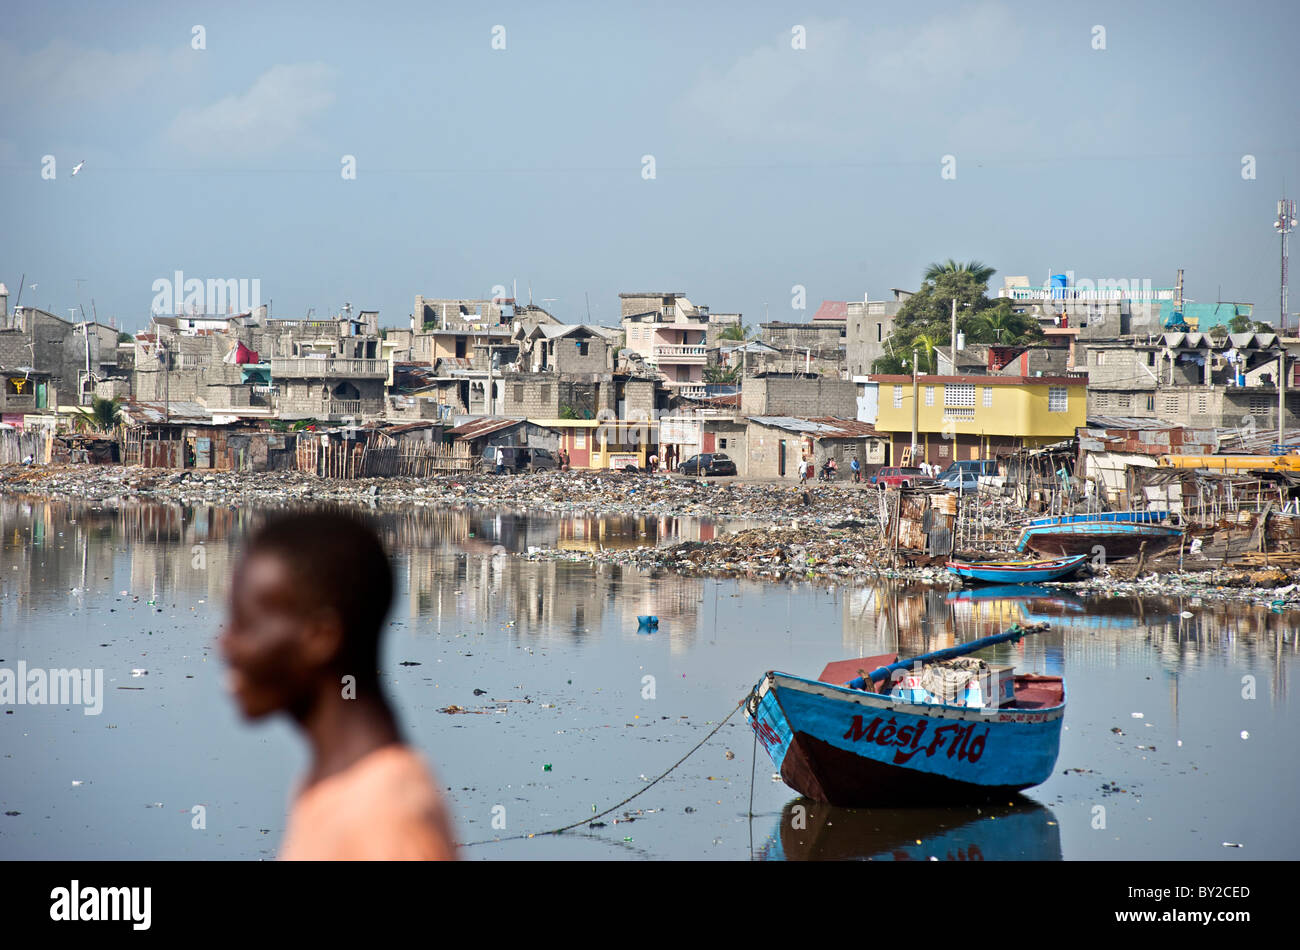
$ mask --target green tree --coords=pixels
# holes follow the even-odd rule
[[[741,368],[740,363],[730,368],[723,366],[709,366],[704,369],[704,378],[706,382],[717,384],[733,384],[738,381]]]
[[[945,263],[932,263],[927,269],[923,277],[925,282],[933,282],[944,275],[966,272],[973,277],[977,283],[987,286],[988,282],[996,271],[994,268],[986,266],[982,262],[974,260],[965,263],[961,263],[949,258]]]
[[[926,356],[919,360],[920,368],[937,366],[935,348],[950,345],[953,300],[957,305],[957,330],[968,342],[1010,345],[1034,345],[1043,342],[1043,335],[1035,317],[1014,312],[1011,301],[1003,298],[991,299],[987,296],[987,283],[996,270],[977,261],[962,263],[950,260],[927,267],[920,289],[904,302],[894,320],[893,330],[887,341],[887,354],[873,362],[873,371],[880,373],[907,372],[906,361],[913,348],[923,350]]]
[[[124,331],[120,331],[117,337],[117,341],[119,344],[126,343],[131,343],[134,339],[131,334]]]
[[[111,399],[93,396],[90,410],[78,409],[85,423],[98,431],[103,432],[111,432],[121,424],[121,412],[119,400]]]
[[[936,334],[929,332],[923,332],[916,335],[912,340],[913,348],[920,351],[918,361],[921,367],[928,367],[928,370],[922,370],[931,373],[937,373],[937,347],[944,342]]]
[[[752,331],[750,326],[740,323],[736,323],[727,326],[719,335],[720,340],[745,342],[750,338]]]

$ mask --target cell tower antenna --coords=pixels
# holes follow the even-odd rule
[[[1284,197],[1277,203],[1277,217],[1273,225],[1281,239],[1280,308],[1279,316],[1279,334],[1284,337],[1287,329],[1288,299],[1288,234],[1297,226],[1295,201]]]

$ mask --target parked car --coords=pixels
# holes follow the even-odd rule
[[[943,487],[963,493],[977,491],[980,477],[998,475],[997,461],[991,460],[963,460],[954,462],[937,477],[938,483]]]
[[[516,473],[531,471],[559,470],[559,462],[555,455],[547,449],[512,446],[489,447],[484,451],[484,463],[486,471],[491,472],[495,471],[497,463],[496,453],[499,453],[505,472]]]
[[[935,484],[935,479],[925,475],[919,467],[884,467],[871,477],[870,482],[882,490],[892,487],[910,488],[916,486]]]
[[[692,456],[681,463],[677,469],[678,473],[685,475],[734,476],[738,474],[736,463],[723,453],[707,453]]]

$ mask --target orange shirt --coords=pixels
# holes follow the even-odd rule
[[[348,768],[325,779],[299,794],[293,802],[279,856],[280,860],[447,860],[456,858],[455,839],[443,798],[421,756],[405,745],[390,745],[368,754]]]

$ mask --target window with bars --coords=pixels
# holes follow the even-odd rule
[[[902,386],[894,385],[893,402],[893,408],[898,409],[902,407]]]
[[[1163,410],[1166,415],[1176,415],[1180,410],[1180,400],[1178,396],[1174,395],[1165,395],[1163,402]]]
[[[1196,411],[1198,414],[1205,415],[1209,413],[1209,400],[1207,394],[1198,394],[1197,399],[1197,406]]]
[[[935,387],[931,385],[927,385],[925,388],[925,406],[934,406],[934,391]]]
[[[1124,393],[1115,395],[1116,408],[1126,410],[1131,408],[1131,398],[1130,394]]]
[[[1146,406],[1146,410],[1149,411],[1154,412],[1155,404],[1155,399],[1154,395],[1147,395],[1145,404]]]
[[[952,383],[945,385],[944,403],[945,407],[967,407],[972,408],[976,405],[975,384],[958,384]]]
[[[1249,412],[1253,415],[1267,415],[1272,406],[1272,399],[1267,396],[1257,396],[1253,395],[1250,397]]]

